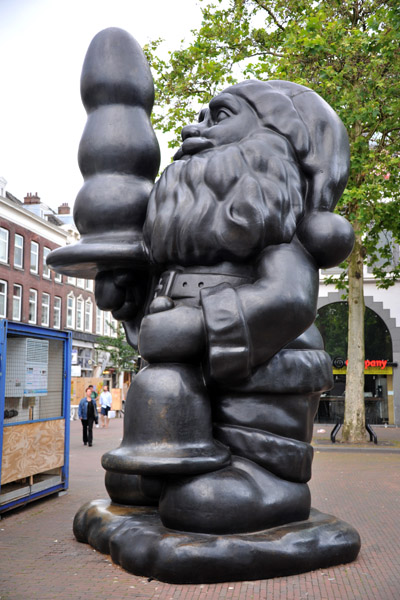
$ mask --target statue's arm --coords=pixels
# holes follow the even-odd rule
[[[248,376],[253,368],[267,361],[283,347],[297,337],[311,325],[315,319],[318,293],[318,270],[314,261],[296,238],[292,243],[269,247],[264,250],[259,260],[258,277],[254,284],[245,285],[235,289],[225,285],[202,290],[202,305],[207,335],[208,357],[211,376],[217,380],[242,379]]]

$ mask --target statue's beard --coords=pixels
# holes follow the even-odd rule
[[[294,234],[298,220],[302,213],[305,184],[296,162],[290,145],[285,138],[267,129],[242,142],[205,151],[186,160],[179,160],[167,167],[155,186],[151,195],[144,230],[144,236],[154,262],[160,265],[210,265],[225,261],[247,261],[268,245],[289,242]]]

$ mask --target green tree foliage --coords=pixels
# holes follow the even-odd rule
[[[191,31],[192,39],[170,54],[168,60],[159,59],[160,40],[156,40],[145,49],[155,76],[156,96],[155,126],[172,135],[171,148],[179,144],[178,132],[183,125],[193,120],[200,107],[228,85],[247,78],[290,80],[310,87],[321,95],[337,112],[348,130],[351,148],[351,169],[349,183],[336,210],[353,224],[356,236],[355,248],[341,275],[335,277],[336,287],[349,288],[349,367],[347,383],[357,380],[346,397],[346,404],[356,406],[355,412],[345,417],[344,437],[356,441],[364,436],[363,377],[363,268],[366,263],[377,278],[377,285],[386,288],[393,284],[400,273],[400,265],[393,258],[393,249],[400,240],[399,164],[400,138],[400,11],[398,0],[314,0],[202,0],[202,21],[199,28]]]
[[[347,302],[336,302],[327,305],[319,309],[315,323],[323,337],[325,349],[332,359],[339,357],[346,361],[347,355],[348,333],[348,306]],[[391,338],[390,334],[383,320],[372,310],[366,307],[364,317],[365,341],[365,358],[371,360],[383,359],[391,362],[393,358]]]
[[[98,351],[109,353],[110,357],[109,362],[116,370],[118,374],[125,371],[131,372],[132,371],[137,372],[139,359],[137,351],[129,345],[127,344],[124,331],[122,326],[119,322],[116,328],[111,322],[109,324],[114,333],[116,333],[116,337],[108,336],[100,336],[97,340],[97,347]]]

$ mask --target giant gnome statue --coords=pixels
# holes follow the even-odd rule
[[[85,182],[75,202],[74,215],[82,240],[76,245],[53,251],[48,263],[60,273],[95,278],[96,304],[123,322],[129,344],[139,349],[143,364],[127,395],[122,444],[102,457],[109,500],[91,501],[78,511],[74,524],[75,538],[111,555],[114,561],[133,573],[176,583],[191,583],[259,579],[302,572],[355,560],[360,546],[359,534],[349,525],[312,508],[308,483],[311,476],[313,422],[321,393],[332,386],[331,363],[315,324],[320,269],[340,264],[352,250],[353,232],[348,222],[332,212],[345,187],[349,168],[349,145],[345,128],[335,112],[311,89],[285,81],[248,81],[226,88],[200,113],[198,122],[183,128],[181,147],[154,186],[159,164],[159,148],[149,120],[155,94],[150,71],[141,48],[127,32],[112,27],[99,33],[91,43],[83,67],[80,91],[89,116],[79,150],[79,163]]]

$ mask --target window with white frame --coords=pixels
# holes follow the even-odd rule
[[[85,279],[79,278],[77,278],[76,281],[76,286],[80,288],[84,289],[85,285]]]
[[[75,285],[76,283],[76,279],[77,278],[73,277],[68,276],[67,279],[67,283],[71,285]]]
[[[88,298],[85,302],[85,310],[84,323],[84,327],[85,331],[91,332],[92,330],[92,324],[93,308],[92,301]]]
[[[60,273],[55,273],[54,277],[54,281],[58,283],[62,283],[62,274]]]
[[[15,234],[14,243],[14,267],[19,268],[23,268],[23,260],[24,242],[24,238],[23,236],[19,234]]]
[[[9,232],[6,228],[0,227],[0,262],[7,263],[8,263],[9,237]]]
[[[86,282],[86,290],[93,292],[94,290],[94,281],[91,279],[87,279]]]
[[[74,328],[75,320],[75,298],[74,296],[71,292],[67,297],[67,310],[66,327],[69,328]]]
[[[30,258],[30,271],[33,273],[38,273],[39,259],[39,246],[37,242],[33,241],[31,241]]]
[[[46,258],[50,252],[50,249],[46,247],[44,247],[43,250],[43,277],[46,278],[50,279],[51,277],[51,272],[46,262]]]
[[[118,333],[118,321],[115,319],[110,315],[111,317],[111,337],[117,337]]]
[[[13,295],[12,316],[13,321],[21,321],[22,303],[22,286],[18,284],[13,284]]]
[[[61,311],[62,301],[60,297],[55,296],[54,298],[53,313],[53,326],[56,330],[61,328]]]
[[[96,305],[96,334],[101,335],[103,334],[103,313]]]
[[[107,312],[104,312],[104,326],[103,328],[105,337],[106,336],[111,336],[111,329],[110,324],[112,319],[111,314],[108,310]]]
[[[50,308],[50,295],[47,293],[43,293],[42,296],[41,317],[41,325],[44,326],[49,326]]]
[[[7,306],[7,283],[6,281],[0,280],[0,318],[6,318]]]
[[[83,299],[80,295],[77,299],[76,310],[76,329],[79,330],[83,330],[83,326],[84,322],[83,323],[84,315],[84,303]]]
[[[34,289],[30,289],[29,292],[29,311],[28,322],[32,324],[36,324],[37,320],[37,291]]]

